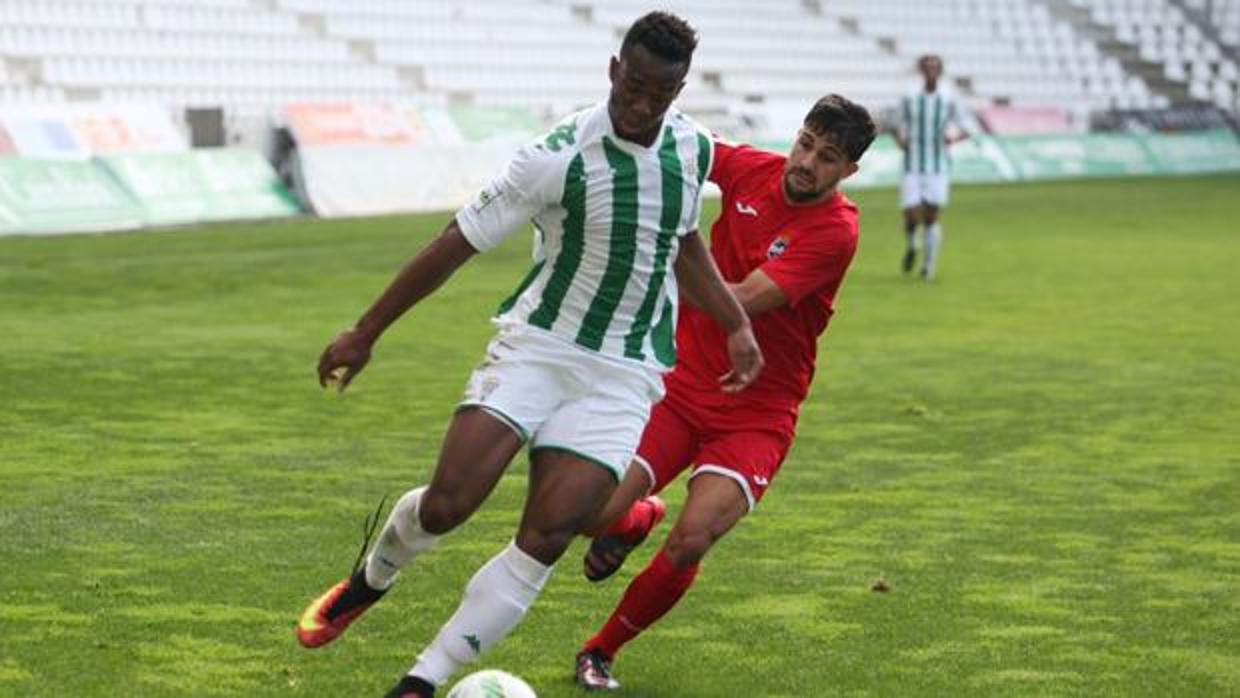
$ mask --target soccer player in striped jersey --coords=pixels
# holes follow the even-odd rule
[[[670,610],[693,583],[700,563],[711,547],[757,505],[773,481],[794,438],[798,412],[813,379],[819,337],[833,313],[834,301],[857,246],[858,209],[836,186],[859,168],[857,163],[875,137],[875,126],[866,109],[838,95],[827,95],[808,112],[788,157],[718,141],[709,178],[722,189],[722,211],[711,232],[710,251],[728,284],[750,316],[767,364],[759,378],[742,394],[723,394],[714,387],[715,376],[728,360],[721,350],[722,332],[708,316],[687,305],[678,332],[679,364],[666,378],[667,395],[654,409],[637,451],[636,462],[591,530],[600,531],[585,558],[585,575],[596,582],[612,574],[664,515],[663,503],[655,495],[685,470],[690,470],[687,501],[664,544],[644,570],[635,577],[606,623],[584,645],[576,658],[576,681],[587,689],[615,689],[620,684],[610,675],[610,664],[621,648]]]
[[[901,267],[906,275],[915,267],[917,252],[917,226],[924,227],[924,253],[920,272],[923,279],[934,279],[943,234],[939,218],[941,209],[946,206],[949,197],[950,157],[948,150],[950,145],[968,138],[972,127],[963,106],[950,87],[940,84],[943,68],[942,58],[929,53],[918,60],[918,68],[924,79],[922,88],[902,98],[896,137],[897,143],[904,153],[904,171],[901,188],[901,197],[907,246]],[[956,130],[949,133],[948,124],[955,124]]]
[[[528,444],[531,462],[529,491],[515,540],[474,574],[456,611],[387,696],[393,698],[428,697],[457,670],[503,638],[520,621],[573,537],[594,520],[630,464],[652,405],[663,396],[662,374],[674,364],[678,291],[694,298],[721,327],[730,368],[717,377],[719,391],[744,389],[761,370],[762,357],[744,310],[722,281],[697,231],[701,191],[713,153],[706,131],[669,106],[684,85],[697,34],[680,17],[654,11],[632,24],[608,69],[612,87],[608,100],[567,117],[544,138],[519,150],[505,172],[486,187],[402,271],[354,327],[339,335],[323,352],[318,369],[324,386],[337,374],[341,390],[367,365],[373,343],[392,322],[439,286],[472,255],[492,248],[532,220],[538,236],[534,267],[497,313],[497,331],[448,428],[430,484],[409,491],[396,502],[370,553],[360,558],[351,575],[314,600],[301,616],[296,635],[305,647],[329,643],[388,590],[400,570],[477,511],[517,452]]]

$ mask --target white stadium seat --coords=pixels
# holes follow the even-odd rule
[[[561,110],[594,101],[607,91],[605,68],[627,24],[652,6],[645,0],[199,0],[0,0],[0,84],[9,98],[153,97],[184,104],[234,103],[275,108],[290,100],[348,96],[441,103],[509,104]],[[1166,100],[1157,85],[1136,78],[1089,34],[1062,19],[1039,0],[819,0],[668,0],[654,4],[685,15],[700,32],[701,42],[683,101],[723,119],[749,104],[813,99],[830,90],[846,92],[875,109],[892,107],[916,79],[914,61],[931,51],[944,56],[948,73],[968,103],[978,107],[995,102],[1070,107],[1160,103]],[[1238,75],[1232,57],[1240,40],[1240,0],[1212,0],[1211,32],[1198,25],[1193,14],[1208,9],[1200,0],[1187,0],[1193,12],[1185,13],[1171,0],[1069,0],[1112,35],[1161,65],[1161,76],[1190,90],[1195,99],[1234,102]],[[6,60],[29,68],[6,70]]]

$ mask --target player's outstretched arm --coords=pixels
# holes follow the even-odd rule
[[[783,290],[760,268],[752,271],[740,284],[729,284],[729,288],[751,318],[784,306],[788,304],[788,300]]]
[[[693,232],[681,238],[680,250],[675,263],[675,273],[680,286],[688,299],[712,317],[726,332],[732,370],[719,379],[725,392],[737,392],[748,386],[762,370],[763,358],[744,309],[724,282],[699,234]]]
[[[338,390],[343,391],[369,360],[372,346],[386,329],[410,308],[441,285],[477,251],[464,237],[455,219],[440,234],[407,263],[385,290],[353,327],[341,333],[329,344],[320,357],[318,371],[321,386],[326,387],[329,382],[338,380]]]

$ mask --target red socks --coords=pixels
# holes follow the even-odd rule
[[[630,583],[619,604],[601,630],[585,644],[584,649],[600,651],[609,658],[614,658],[622,646],[658,620],[676,604],[692,584],[700,566],[696,564],[683,569],[676,569],[661,549],[644,570]],[[626,518],[634,513],[632,508]]]

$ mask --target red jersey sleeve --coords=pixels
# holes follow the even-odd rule
[[[855,253],[857,242],[857,221],[855,216],[844,213],[823,221],[818,225],[799,231],[789,243],[785,253],[759,267],[783,292],[790,306],[794,306],[807,297],[819,291],[825,291],[833,298]]]
[[[746,147],[722,141],[716,138],[713,145],[713,154],[711,170],[708,178],[726,192],[732,188],[739,173],[738,161],[743,160],[744,156],[740,155]]]

